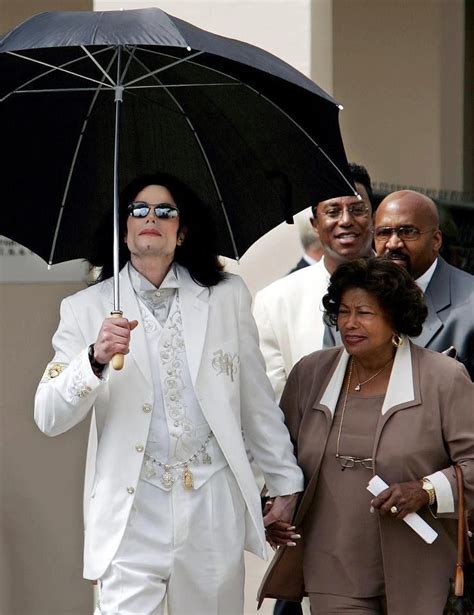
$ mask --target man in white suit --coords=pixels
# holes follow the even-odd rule
[[[323,258],[317,263],[274,282],[256,294],[254,302],[253,312],[259,332],[260,346],[266,362],[267,373],[275,391],[276,399],[280,398],[289,373],[296,362],[305,355],[322,348],[325,335],[332,335],[324,326],[321,300],[327,290],[329,277],[339,264],[371,253],[372,234],[371,209],[371,182],[366,169],[360,165],[350,164],[352,178],[362,201],[354,195],[329,199],[314,206],[312,224],[323,248]]]
[[[122,192],[120,218],[124,241],[121,251],[120,291],[125,317],[108,318],[113,297],[107,241],[98,241],[91,263],[102,266],[103,281],[62,301],[61,320],[53,339],[55,354],[38,388],[35,403],[35,419],[40,429],[49,436],[62,434],[92,413],[91,433],[86,472],[84,577],[99,580],[100,599],[97,614],[163,614],[165,598],[171,615],[241,614],[243,610],[243,548],[265,557],[266,549],[259,494],[247,457],[246,446],[261,469],[274,504],[264,521],[268,524],[278,519],[289,523],[303,482],[280,411],[275,404],[258,347],[256,327],[251,315],[249,293],[239,277],[224,274],[214,251],[215,240],[205,208],[191,192],[172,176],[159,174],[137,178]],[[116,353],[126,354],[123,371],[115,371],[108,366]]]

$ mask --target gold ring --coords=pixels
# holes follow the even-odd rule
[[[392,514],[396,514],[400,511],[398,509],[395,505],[391,507],[390,511]]]

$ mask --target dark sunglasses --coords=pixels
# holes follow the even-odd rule
[[[146,202],[138,201],[129,204],[127,208],[130,216],[137,218],[145,218],[149,213],[152,208],[156,217],[162,219],[168,219],[177,218],[179,215],[179,211],[177,207],[166,203],[162,203],[155,205],[150,205]]]

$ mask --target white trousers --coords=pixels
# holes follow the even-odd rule
[[[100,599],[95,613],[103,615],[163,615],[166,598],[168,615],[242,615],[244,598],[244,570],[245,504],[231,470],[227,466],[214,475],[197,490],[185,491],[180,481],[168,492],[140,480],[127,528],[116,555],[100,581]]]

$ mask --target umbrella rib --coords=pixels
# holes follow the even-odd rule
[[[359,196],[357,191],[330,157],[324,150],[311,136],[300,124],[278,105],[266,96],[247,84],[243,83],[243,85],[261,97],[276,109],[296,126],[316,147],[349,187],[354,196]]]
[[[23,88],[57,70],[57,67],[54,68],[34,77],[8,93],[2,98],[0,98],[0,102],[4,101],[12,95],[14,94],[31,93],[45,93],[59,91],[67,91],[69,90],[51,90],[47,89],[31,90],[24,90]],[[72,64],[77,63],[85,58],[81,57],[79,58],[75,58],[62,65],[62,67],[68,66]],[[100,54],[108,50],[109,48],[105,49],[97,50],[96,55]],[[79,88],[77,89],[71,89],[70,91],[83,91]]]
[[[7,52],[8,54],[18,58],[32,62],[46,67],[52,69],[52,73],[56,70],[85,80],[90,81],[98,85],[107,87],[112,89],[113,87],[98,80],[72,71],[67,70],[62,67],[55,66],[46,62],[42,61],[19,54],[15,52]]]
[[[355,196],[359,196],[357,192],[342,172],[323,149],[300,124],[278,105],[270,99],[251,86],[242,81],[238,81],[244,86],[260,96],[275,108],[292,122],[316,147],[349,187],[351,191]],[[236,81],[235,77],[217,69],[201,64],[198,62],[193,62],[189,61],[189,63]],[[147,49],[143,50],[153,53],[157,53]],[[160,55],[168,55],[166,54],[160,53]]]
[[[13,94],[27,94],[50,93],[58,93],[81,92],[85,92],[90,91],[94,92],[98,89],[95,87],[83,88],[64,88],[46,89],[24,90],[12,92],[8,95]],[[103,85],[108,88],[106,92],[115,93],[115,88],[111,88],[105,84]],[[7,97],[0,99],[2,103]]]
[[[154,79],[158,81],[163,87],[168,95],[175,104],[184,117],[188,124],[201,152],[207,167],[217,195],[220,206],[222,210],[230,237],[236,260],[239,261],[239,256],[234,236],[223,199],[213,170],[203,145],[195,128],[189,117],[182,106],[179,102],[168,89],[167,86],[162,84],[156,74],[153,74]],[[137,58],[134,59],[147,71],[147,65]]]
[[[123,84],[126,75],[129,67],[132,60],[135,56],[135,52],[137,48],[138,47],[134,46],[132,51],[127,50],[128,54],[128,58],[122,73],[120,76],[120,84]]]
[[[128,90],[139,89],[146,89],[175,88],[196,87],[231,86],[233,87],[243,85],[239,82],[232,83],[224,82],[216,82],[212,83],[198,83],[176,84],[165,84],[157,85],[149,86],[151,85],[134,86],[127,88]]]
[[[127,88],[127,91],[146,89],[173,89],[191,87],[225,87],[230,86],[234,87],[244,85],[239,82],[234,83],[222,82],[214,82],[212,83],[200,83],[178,84],[171,84],[134,86]],[[46,89],[24,90],[13,92],[11,93],[20,94],[54,93],[82,92],[89,91],[96,91],[97,88],[92,87],[88,88],[84,87],[85,88],[66,88]],[[113,93],[115,92],[115,88],[108,88],[108,92]],[[2,102],[6,97],[0,100]]]
[[[184,62],[189,62],[191,59],[203,54],[203,51],[199,51],[185,58],[181,58],[172,63],[160,68],[145,75],[137,78],[123,85],[125,89],[126,88],[135,83],[169,69],[180,64]]]
[[[115,83],[112,78],[104,69],[100,64],[89,51],[85,46],[81,45],[81,48],[84,52],[89,58],[98,68],[102,73],[109,81],[112,86],[115,87]]]
[[[58,237],[67,198],[72,177],[79,152],[88,122],[100,92],[102,85],[95,89],[95,95],[92,100],[83,123],[72,159],[62,199],[55,230],[48,264],[50,266],[52,265]],[[107,68],[109,70],[116,58],[117,52],[115,52]]]

